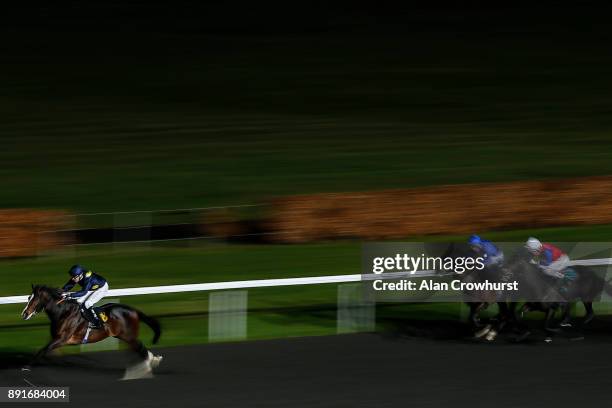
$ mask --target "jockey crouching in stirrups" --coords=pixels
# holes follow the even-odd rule
[[[93,306],[107,294],[109,286],[106,280],[101,276],[79,265],[75,265],[70,268],[69,273],[71,277],[69,281],[64,285],[62,289],[65,293],[62,294],[63,298],[74,299],[80,304],[81,311],[83,315],[89,322],[91,328],[101,328],[102,324],[93,308]],[[68,292],[77,284],[81,285],[81,290],[76,292]]]
[[[533,258],[530,262],[539,266],[543,273],[556,279],[558,289],[562,296],[567,296],[568,288],[571,282],[578,278],[574,269],[570,268],[570,258],[559,248],[549,243],[542,243],[534,237],[530,237],[524,245]],[[565,311],[561,326],[570,326],[569,321],[570,317],[569,308],[570,304],[567,302],[563,302]],[[570,301],[572,299],[565,299]]]
[[[490,241],[482,238],[477,235],[471,235],[468,242],[473,252],[477,255],[483,258],[484,266],[489,269],[501,267],[503,265],[504,257],[503,251]]]
[[[556,279],[573,280],[575,277],[575,272],[571,269],[567,270],[570,265],[570,258],[561,249],[549,243],[542,243],[536,238],[530,237],[524,245],[533,258],[530,262],[539,266],[543,273]]]
[[[500,248],[490,241],[482,238],[477,235],[471,235],[468,242],[473,253],[478,257],[482,258],[484,265],[484,278],[489,279],[496,282],[500,280],[500,273],[504,260],[504,253]],[[503,293],[497,293],[498,300],[503,297]]]
[[[530,237],[525,244],[525,247],[533,257],[531,263],[537,265],[545,274],[554,278],[557,280],[559,290],[562,296],[566,296],[571,282],[577,278],[576,271],[570,267],[570,260],[566,253],[552,244],[542,243],[536,238]]]

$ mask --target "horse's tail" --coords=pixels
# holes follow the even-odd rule
[[[612,280],[605,280],[604,278],[603,283],[603,290],[610,296],[612,296],[612,287],[611,282]]]
[[[154,336],[152,341],[153,345],[157,343],[161,335],[161,327],[158,320],[154,318],[149,316],[138,310],[137,311],[139,319],[151,328],[154,332]]]

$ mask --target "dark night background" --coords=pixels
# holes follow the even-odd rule
[[[37,206],[103,211],[148,208],[169,208],[248,203],[284,194],[411,187],[421,185],[609,174],[612,169],[600,146],[606,146],[610,124],[610,34],[606,10],[589,3],[564,7],[550,2],[489,4],[485,2],[424,2],[397,4],[390,2],[189,2],[133,1],[55,2],[31,1],[2,6],[1,76],[4,80],[0,104],[5,147],[0,154],[6,183],[0,195],[5,207]],[[46,172],[35,170],[46,164]]]

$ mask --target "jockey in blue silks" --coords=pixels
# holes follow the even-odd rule
[[[65,298],[74,299],[80,305],[81,311],[90,324],[91,328],[101,328],[102,325],[93,306],[107,294],[109,286],[105,278],[80,265],[73,265],[69,271],[70,279],[61,289],[65,292],[61,295]],[[81,290],[74,292],[69,291],[77,284],[81,286]]]
[[[483,261],[486,267],[501,267],[503,263],[504,259],[503,251],[490,241],[482,238],[477,235],[473,235],[469,237],[468,243],[473,251],[479,256],[483,258]]]

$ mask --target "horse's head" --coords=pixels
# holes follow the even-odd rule
[[[41,285],[32,285],[32,293],[28,298],[28,302],[26,306],[23,310],[21,316],[24,320],[28,320],[41,311],[51,302],[58,302],[61,298],[61,291],[58,289],[51,288]]]
[[[538,269],[536,265],[530,261],[534,258],[525,248],[520,248],[506,257],[504,264],[504,269],[512,273],[515,277],[527,276],[528,277],[534,273]]]

